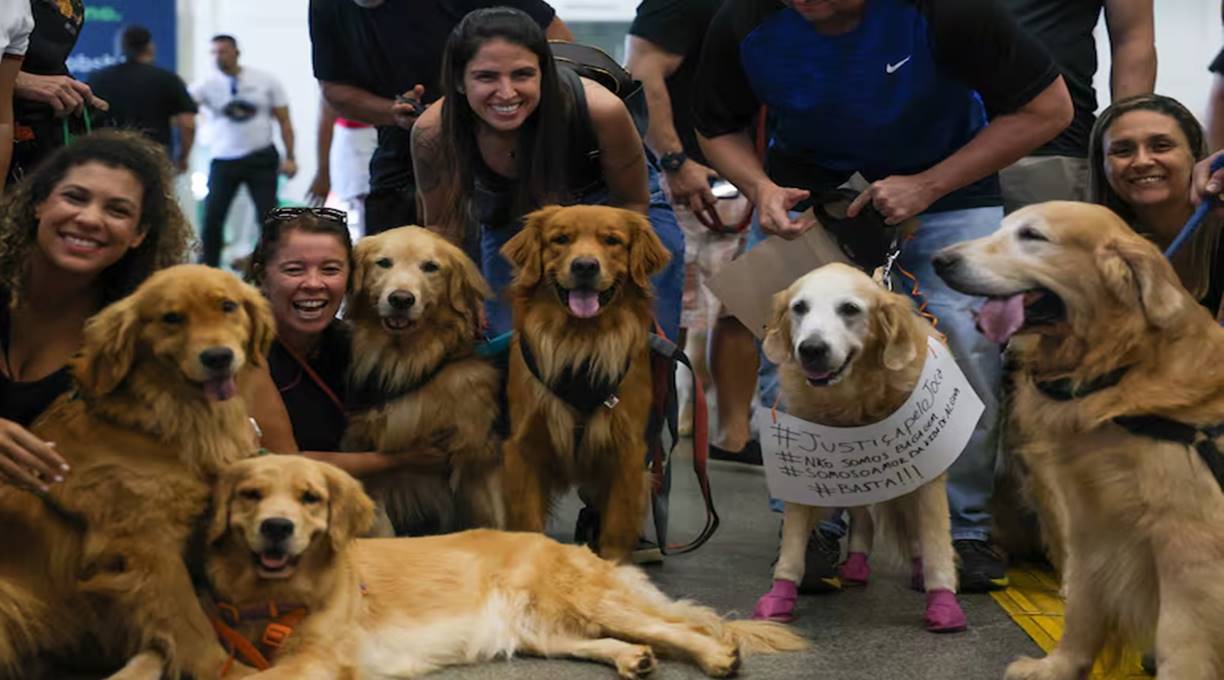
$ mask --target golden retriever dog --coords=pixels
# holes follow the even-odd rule
[[[341,445],[348,451],[375,451],[428,458],[439,449],[449,463],[449,472],[428,472],[408,467],[366,479],[366,488],[385,510],[397,534],[439,533],[472,526],[501,527],[505,524],[500,477],[500,441],[493,431],[500,411],[498,400],[500,377],[492,364],[474,354],[481,307],[491,292],[473,262],[462,251],[442,237],[420,227],[401,227],[361,239],[354,249],[355,267],[347,314],[353,325],[349,398],[357,403]]]
[[[588,659],[615,667],[621,678],[640,678],[655,669],[655,652],[690,660],[712,677],[731,676],[741,664],[741,654],[802,649],[806,642],[778,623],[724,620],[709,608],[667,598],[637,567],[612,565],[580,546],[566,546],[539,534],[478,530],[421,538],[354,539],[371,521],[372,505],[356,481],[338,468],[297,456],[268,456],[238,462],[225,472],[216,489],[205,570],[224,611],[254,613],[229,619],[232,630],[253,641],[265,637],[269,604],[282,612],[305,612],[259,678],[299,680],[338,678],[412,678],[445,666],[523,655]],[[286,568],[270,571],[261,566],[270,559],[288,563]]]
[[[804,420],[834,427],[855,427],[880,422],[902,406],[916,387],[925,362],[930,326],[917,315],[909,298],[886,290],[857,268],[835,262],[812,271],[775,296],[772,319],[762,345],[767,358],[778,364],[782,394],[790,414]],[[849,554],[839,573],[843,580],[855,585],[865,585],[869,576],[868,556],[875,538],[873,515],[880,521],[881,539],[891,539],[893,552],[911,557],[914,570],[913,583],[928,593],[924,622],[931,632],[953,632],[966,629],[966,619],[956,599],[957,575],[951,534],[945,475],[941,475],[914,491],[885,503],[850,509]],[[758,601],[754,617],[787,621],[793,617],[798,585],[803,579],[808,536],[830,510],[788,502],[784,506],[782,542],[772,589]]]
[[[647,506],[648,482],[645,469],[645,432],[653,395],[648,334],[652,323],[650,276],[664,267],[670,257],[644,216],[627,210],[600,206],[551,207],[528,214],[524,228],[504,245],[501,252],[516,268],[511,290],[515,335],[510,351],[507,388],[512,432],[504,453],[508,527],[515,530],[544,531],[552,499],[577,483],[599,515],[598,553],[609,560],[624,560],[637,542]]]
[[[1029,207],[1008,215],[997,234],[945,249],[935,256],[936,271],[956,290],[986,298],[978,323],[987,336],[1002,341],[1014,335],[1032,339],[1020,352],[1011,416],[1025,436],[1021,454],[1042,490],[1042,521],[1052,522],[1052,536],[1065,546],[1066,629],[1061,641],[1046,659],[1019,659],[1006,670],[1009,680],[1070,680],[1086,677],[1096,658],[1115,659],[1122,644],[1155,644],[1159,677],[1183,680],[1224,678],[1224,461],[1218,449],[1224,416],[1224,332],[1188,294],[1159,250],[1106,208],[1087,204],[1052,202]]]
[[[256,445],[243,394],[252,369],[263,362],[276,326],[263,296],[230,274],[206,266],[180,265],[155,273],[131,295],[105,308],[85,325],[83,350],[70,362],[77,390],[55,402],[31,428],[35,435],[53,442],[72,470],[43,497],[0,485],[0,673],[14,673],[39,652],[73,653],[74,646],[86,637],[98,640],[109,658],[125,659],[143,649],[165,663],[170,677],[215,678],[227,658],[198,603],[183,555],[199,520],[205,515],[215,474],[225,465],[253,454]]]

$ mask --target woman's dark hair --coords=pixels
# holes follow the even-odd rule
[[[336,237],[345,249],[349,272],[346,284],[351,283],[353,243],[347,224],[335,219],[321,217],[308,209],[303,210],[296,214],[282,216],[277,214],[288,209],[273,209],[264,219],[258,241],[248,259],[244,274],[244,280],[256,286],[261,286],[266,275],[267,263],[275,257],[286,233],[294,231],[316,234],[327,234]]]
[[[1134,223],[1135,215],[1131,207],[1121,199],[1108,183],[1104,171],[1105,154],[1104,137],[1109,128],[1123,115],[1135,111],[1150,111],[1167,115],[1175,121],[1188,141],[1190,150],[1196,162],[1208,155],[1202,127],[1192,113],[1178,101],[1170,97],[1154,94],[1142,94],[1116,101],[1102,112],[1091,131],[1089,142],[1089,165],[1090,201],[1108,207],[1129,223]]]
[[[194,230],[181,211],[174,193],[172,168],[162,147],[135,131],[103,130],[74,139],[71,144],[55,151],[37,166],[0,203],[0,288],[8,290],[10,305],[16,306],[23,292],[25,265],[31,249],[37,247],[38,208],[73,168],[90,163],[128,170],[144,189],[138,231],[146,236],[143,242],[101,273],[102,304],[106,305],[130,293],[154,271],[184,261],[192,244]]]
[[[437,221],[452,233],[462,233],[471,217],[470,199],[474,180],[473,169],[479,158],[476,135],[478,121],[463,91],[464,76],[468,64],[485,43],[499,39],[528,49],[538,57],[541,82],[539,104],[520,129],[516,154],[519,176],[512,202],[512,214],[524,214],[534,206],[561,201],[567,184],[568,134],[575,106],[572,94],[562,87],[545,32],[530,16],[520,10],[504,7],[473,10],[450,33],[443,55],[441,81],[442,95],[446,98],[442,108],[441,145],[436,159],[444,198],[444,212]]]

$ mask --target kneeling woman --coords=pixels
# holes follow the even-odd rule
[[[512,278],[511,265],[500,256],[500,247],[520,230],[522,215],[548,204],[608,204],[645,214],[672,257],[668,267],[654,277],[656,318],[669,338],[677,337],[683,280],[683,236],[671,208],[659,187],[657,173],[646,159],[642,141],[622,100],[604,87],[556,65],[544,33],[529,16],[517,10],[499,7],[472,11],[451,33],[443,56],[442,95],[416,122],[411,139],[418,192],[426,224],[460,243],[472,219],[481,224],[480,255],[483,274],[499,297],[487,307],[491,334],[511,329],[510,310],[500,295]]]

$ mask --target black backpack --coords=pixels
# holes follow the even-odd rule
[[[619,97],[625,104],[640,135],[645,136],[649,118],[647,102],[643,86],[640,81],[635,80],[629,72],[606,53],[597,47],[565,41],[550,41],[550,47],[556,63],[580,76],[597,82]],[[578,97],[581,107],[585,114],[585,102],[582,97]]]

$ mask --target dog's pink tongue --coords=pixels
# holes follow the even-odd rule
[[[993,342],[1002,344],[1007,341],[1024,324],[1024,293],[1019,293],[1006,298],[989,298],[980,308],[977,312],[977,325],[984,336]]]
[[[236,392],[236,382],[233,376],[208,380],[203,383],[203,388],[206,398],[216,401],[224,401],[233,397]]]
[[[572,290],[568,296],[568,302],[571,313],[575,316],[581,318],[589,318],[595,316],[600,310],[599,293],[595,291],[588,291]]]
[[[266,568],[273,570],[282,568],[287,564],[289,559],[287,555],[275,556],[271,556],[267,554],[260,554],[260,563]]]

